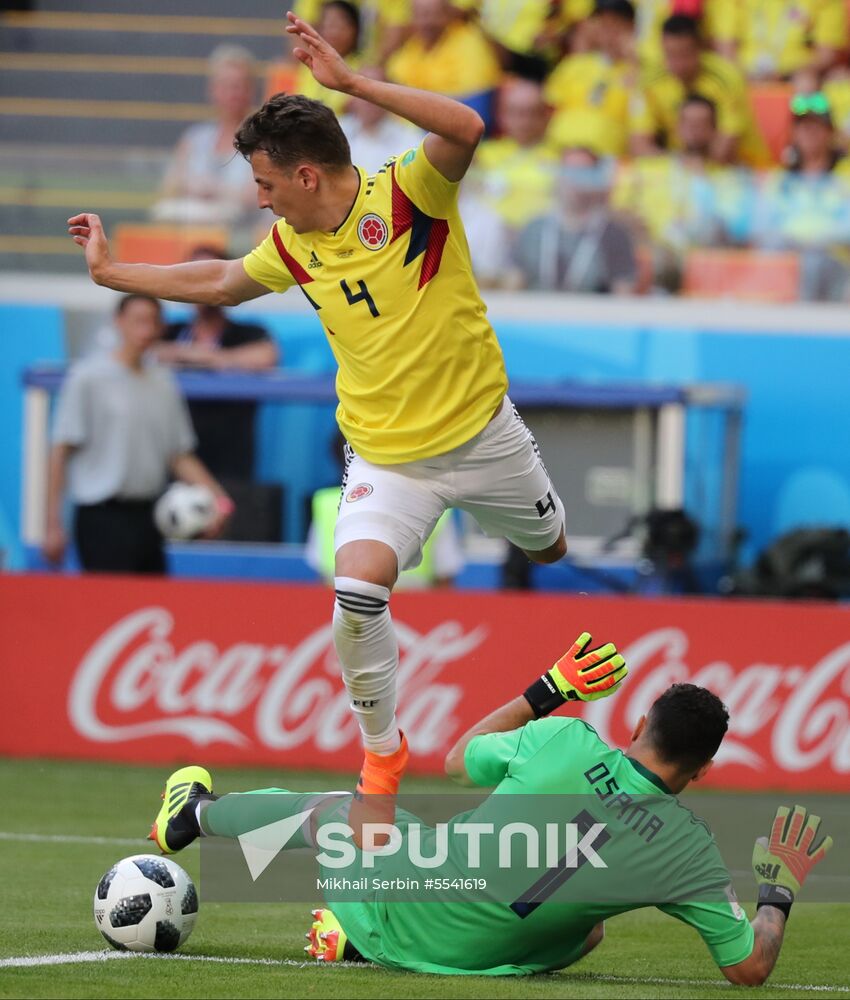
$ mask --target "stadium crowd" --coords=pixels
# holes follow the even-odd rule
[[[353,65],[377,77],[451,95],[478,110],[489,128],[463,189],[462,208],[479,282],[486,287],[626,294],[692,292],[712,294],[729,278],[746,293],[748,273],[768,298],[843,301],[850,296],[850,73],[847,0],[472,0],[330,0],[304,0],[296,5]],[[325,90],[286,51],[264,80],[265,93],[301,92],[326,102],[340,115],[357,161],[372,170],[417,139],[409,127],[376,109]],[[251,53],[228,45],[211,59],[211,95],[222,130],[232,129],[234,108],[243,100]],[[202,136],[196,127],[179,146],[164,194],[173,204],[182,161],[203,156],[202,139],[217,157],[228,144],[210,125]],[[229,177],[222,197],[235,202],[220,218],[245,220],[245,191]],[[708,249],[713,266],[702,266]]]

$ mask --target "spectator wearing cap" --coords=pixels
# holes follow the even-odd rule
[[[697,20],[683,15],[673,15],[664,22],[662,37],[664,67],[644,74],[642,90],[632,109],[631,148],[633,155],[649,155],[664,149],[677,149],[676,126],[681,105],[689,94],[697,94],[711,100],[717,108],[717,134],[715,158],[722,162],[744,162],[752,166],[766,165],[770,157],[753,119],[744,77],[734,65],[717,53],[706,50],[702,45]]]
[[[612,205],[632,220],[644,250],[643,259],[652,261],[652,284],[669,291],[678,291],[686,253],[694,247],[730,245],[747,239],[749,229],[747,218],[752,201],[749,172],[734,169],[718,163],[714,156],[717,128],[716,108],[708,99],[698,95],[689,95],[681,106],[677,126],[677,151],[669,154],[638,157],[620,166],[612,197]]]
[[[589,150],[579,148],[565,151],[561,159],[556,203],[552,211],[528,224],[518,236],[512,255],[525,288],[543,291],[565,291],[579,293],[633,294],[637,289],[638,273],[634,242],[628,227],[616,218],[608,203],[614,164]]]
[[[848,283],[850,252],[850,163],[837,147],[828,98],[821,92],[794,95],[790,103],[792,143],[788,153],[788,166],[770,173],[764,182],[756,208],[753,241],[760,248],[772,250],[798,250],[801,255],[801,280],[800,297],[807,301],[846,301],[850,287]]]
[[[634,88],[637,75],[634,60],[634,38],[635,6],[628,0],[597,0],[592,16],[591,35],[595,46],[593,50],[565,56],[553,72],[546,84],[544,97],[556,110],[549,128],[548,140],[558,148],[580,147],[592,149],[597,155],[621,156],[626,152],[629,130],[630,91]]]
[[[225,370],[258,372],[275,368],[280,362],[278,347],[263,326],[235,321],[221,306],[199,305],[186,320],[167,324],[156,347],[159,362],[179,367],[221,371]],[[206,466],[218,477],[230,483],[251,481],[254,476],[256,403],[248,401],[192,400],[188,406],[198,440],[197,453]],[[198,247],[191,257],[192,261],[224,259],[214,248]]]
[[[812,70],[820,77],[837,63],[847,44],[847,6],[844,0],[714,0],[724,11],[715,18],[715,42],[720,52],[737,63],[750,80],[769,81],[787,80],[803,70]]]
[[[501,68],[494,49],[477,24],[463,19],[446,0],[412,0],[412,35],[389,59],[386,66],[387,78],[392,82],[448,95],[472,107],[481,114],[488,126],[492,116],[491,99],[501,77]]]

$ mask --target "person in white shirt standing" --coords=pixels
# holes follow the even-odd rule
[[[145,356],[163,332],[160,301],[147,295],[129,294],[119,299],[115,319],[120,343],[114,352],[84,359],[72,367],[62,387],[57,404],[49,466],[47,525],[43,551],[49,562],[61,563],[68,542],[63,520],[63,499],[67,488],[75,507],[73,535],[82,567],[88,572],[165,573],[166,569],[163,541],[153,521],[153,505],[171,477],[208,487],[217,498],[217,515],[208,535],[219,533],[234,504],[194,453],[195,437],[185,403],[170,372]]]

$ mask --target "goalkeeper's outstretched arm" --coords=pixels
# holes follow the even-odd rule
[[[769,837],[758,838],[754,847],[752,863],[759,890],[756,916],[752,922],[755,939],[750,957],[739,963],[721,968],[729,982],[741,985],[762,985],[773,970],[783,942],[785,927],[793,903],[812,867],[823,859],[832,846],[832,837],[820,837],[820,817],[809,814],[804,807],[798,805],[792,809],[782,805],[776,812]]]
[[[485,734],[509,732],[522,727],[531,721],[549,714],[569,701],[590,701],[611,695],[618,689],[627,672],[625,662],[612,642],[591,649],[592,639],[589,633],[583,632],[554,666],[530,685],[522,696],[513,699],[485,717],[463,734],[449,752],[445,761],[446,774],[461,784],[473,784],[466,770],[465,761],[466,748],[474,737]]]
[[[721,968],[728,981],[737,985],[754,986],[762,985],[770,975],[778,958],[784,936],[786,917],[780,910],[770,906],[760,908],[751,923],[754,933],[754,943],[753,950],[747,959],[734,965]]]

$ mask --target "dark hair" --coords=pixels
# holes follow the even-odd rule
[[[149,303],[154,307],[158,315],[162,316],[162,306],[160,302],[156,297],[142,293],[130,293],[122,296],[118,301],[115,311],[116,316],[121,316],[133,302],[140,301]]]
[[[636,18],[636,14],[634,4],[628,0],[596,0],[593,12],[594,15],[609,14],[629,23],[634,24]]]
[[[355,32],[355,49],[359,47],[360,34],[361,28],[361,19],[360,12],[357,6],[347,0],[329,0],[321,7],[320,17],[329,9],[335,9],[346,16]]]
[[[308,162],[333,170],[340,170],[352,165],[349,144],[334,113],[322,102],[299,95],[280,94],[273,95],[258,111],[247,117],[237,131],[234,140],[234,147],[247,159],[258,150],[266,153],[274,163],[285,170],[294,170],[300,163]]]
[[[700,38],[699,23],[697,19],[683,14],[675,14],[670,16],[663,22],[662,29],[662,34],[679,37],[690,37],[699,44]]]
[[[646,738],[663,761],[676,766],[684,773],[696,770],[715,756],[728,727],[729,714],[721,700],[708,689],[688,683],[673,684],[653,703],[647,715]]]
[[[713,125],[717,124],[717,107],[714,101],[700,94],[694,93],[689,93],[682,102],[679,109],[680,113],[687,105],[696,105],[704,107],[710,111]]]

